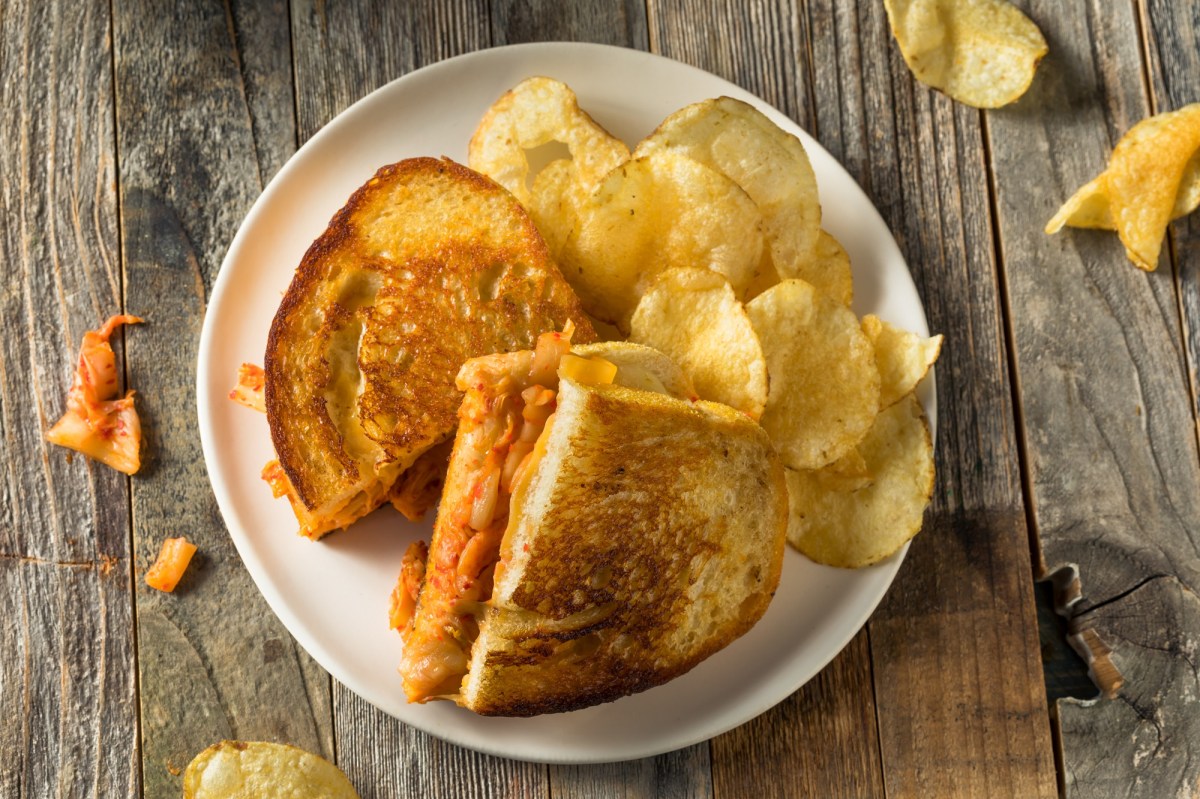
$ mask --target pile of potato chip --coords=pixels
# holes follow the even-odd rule
[[[696,103],[671,115],[631,152],[587,115],[566,84],[540,77],[524,81],[497,101],[482,120],[469,146],[469,165],[507,187],[528,210],[588,312],[618,337],[653,346],[672,357],[690,377],[701,397],[734,406],[761,423],[786,464],[791,506],[788,541],[816,562],[846,567],[866,566],[893,553],[918,532],[934,486],[933,450],[926,419],[913,391],[938,356],[942,336],[925,339],[870,316],[860,319],[850,310],[853,288],[849,257],[839,243],[823,230],[816,178],[802,143],[752,106],[727,97]],[[536,157],[549,151],[560,154],[538,171]]]

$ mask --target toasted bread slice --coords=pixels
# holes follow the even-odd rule
[[[668,396],[616,386],[585,386],[565,378],[560,385],[556,418],[524,499],[514,504],[491,599],[473,647],[459,703],[480,714],[518,716],[570,710],[610,701],[666,682],[687,671],[749,630],[766,610],[781,574],[787,511],[787,493],[782,468],[763,430],[742,414],[719,404],[683,401]]]
[[[306,253],[272,323],[265,359],[267,412],[273,442],[302,534],[314,538],[348,524],[385,501],[395,480],[425,451],[452,435],[462,395],[453,384],[460,365],[471,356],[531,348],[538,334],[574,320],[577,341],[591,341],[595,336],[568,284],[564,281],[534,225],[513,197],[493,181],[447,159],[415,158],[384,167],[352,196]]]

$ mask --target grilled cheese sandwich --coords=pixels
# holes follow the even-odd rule
[[[481,714],[522,716],[587,707],[651,687],[683,673],[748,630],[765,611],[780,577],[787,517],[787,497],[782,468],[763,431],[747,417],[727,407],[696,400],[689,383],[663,355],[636,345],[595,345],[570,351],[562,335],[542,336],[535,351],[490,356],[466,362],[458,378],[465,395],[459,429],[431,545],[415,544],[406,557],[393,601],[393,622],[405,640],[400,672],[408,701],[448,699]],[[676,395],[640,387],[673,382]],[[644,365],[666,363],[667,380]]]

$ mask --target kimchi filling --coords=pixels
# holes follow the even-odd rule
[[[265,372],[262,367],[249,363],[243,363],[238,367],[236,383],[228,395],[230,399],[250,409],[265,413]]]
[[[442,488],[448,461],[453,443],[453,438],[433,447],[420,456],[411,466],[404,471],[390,489],[388,497],[392,505],[411,521],[419,521],[430,507],[435,507]]]
[[[519,368],[503,374],[484,375],[486,367],[480,369],[481,379],[468,390],[459,414],[463,438],[459,458],[466,458],[467,486],[446,520],[442,520],[436,547],[425,560],[421,548],[410,548],[391,605],[391,626],[402,629],[406,654],[401,669],[409,701],[422,702],[435,698],[454,698],[468,669],[470,648],[478,634],[478,620],[490,600],[509,518],[512,495],[523,492],[545,447],[538,444],[553,421],[561,365],[564,374],[588,382],[612,382],[617,367],[600,359],[584,359],[569,355],[571,326],[560,332],[540,335],[528,371]],[[422,612],[416,614],[419,595]]]
[[[141,423],[134,405],[133,390],[118,400],[118,379],[114,354],[109,341],[118,326],[143,322],[139,317],[124,314],[111,316],[100,329],[85,333],[72,384],[68,394],[66,411],[45,436],[52,443],[71,448],[127,474],[135,474],[140,467]]]

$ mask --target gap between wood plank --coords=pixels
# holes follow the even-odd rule
[[[875,733],[877,752],[877,761],[879,766],[880,784],[882,795],[886,798],[888,794],[888,785],[886,777],[885,765],[883,761],[884,744],[881,733],[880,705],[878,699],[874,671],[874,660],[871,639],[870,626],[869,622],[862,627],[866,634],[867,654],[867,664],[869,675],[869,682],[872,694],[872,703],[876,724]]]
[[[988,202],[997,280],[997,295],[1001,310],[1002,326],[1001,333],[1004,343],[1016,433],[1014,437],[1017,449],[1019,474],[1034,581],[1041,581],[1047,577],[1047,567],[1042,550],[1035,512],[1035,494],[1031,480],[1025,419],[1017,358],[1017,349],[1013,327],[1007,271],[1002,238],[999,225],[998,190],[991,144],[990,126],[987,113],[981,109],[979,113],[985,172],[988,184]]]
[[[130,606],[132,661],[131,667],[134,693],[132,700],[135,729],[133,739],[138,794],[144,796],[145,782],[142,733],[143,729],[141,700],[139,623],[137,598],[137,558],[131,476],[124,477],[127,512],[127,534],[129,558],[129,588],[128,601]],[[109,0],[108,11],[109,68],[112,81],[111,97],[113,173],[116,209],[117,272],[122,313],[127,313],[126,271],[127,263],[124,242],[124,206],[121,188],[121,167],[119,103],[118,97],[119,87],[116,64],[117,39],[115,17],[117,13],[114,0]],[[127,335],[128,326],[123,325],[120,330],[122,345],[122,365],[124,385],[128,390],[130,380],[129,353]]]
[[[299,150],[300,144],[299,85],[295,41],[295,28],[293,22],[293,0],[287,0],[289,61],[291,66],[293,109],[293,153]],[[331,714],[332,712],[332,692],[331,694]]]
[[[103,556],[94,560],[68,561],[55,560],[20,554],[0,553],[0,561],[10,561],[24,564],[86,570],[95,569],[106,575],[114,567],[121,562],[121,558],[112,556]]]
[[[1034,510],[1035,498],[1030,471],[1027,467],[1029,459],[1026,435],[1026,426],[1017,360],[1017,348],[1012,322],[1007,270],[999,221],[998,194],[987,111],[979,110],[980,128],[988,190],[988,203],[997,281],[997,295],[1001,310],[1002,328],[1015,428],[1014,438],[1017,449],[1019,478],[1034,582],[1045,580],[1047,571]],[[1047,696],[1048,722],[1055,766],[1056,787],[1061,798],[1066,796],[1065,764],[1061,725],[1057,713],[1057,701],[1051,702]]]
[[[1066,770],[1064,753],[1062,743],[1062,728],[1058,710],[1058,702],[1048,703],[1054,759],[1056,774],[1056,785],[1059,796],[1065,799],[1066,795]]]
[[[1200,417],[1197,417],[1198,399],[1197,378],[1189,357],[1187,314],[1184,307],[1184,294],[1178,253],[1171,221],[1166,228],[1167,254],[1175,287],[1176,309],[1179,320],[1179,331],[1181,351],[1184,363],[1193,417],[1193,433],[1197,439],[1197,451],[1200,452]],[[1139,52],[1142,64],[1144,87],[1152,115],[1160,113],[1161,109],[1154,87],[1150,54],[1150,24],[1145,0],[1131,0],[1133,7],[1133,16],[1138,29]]]

